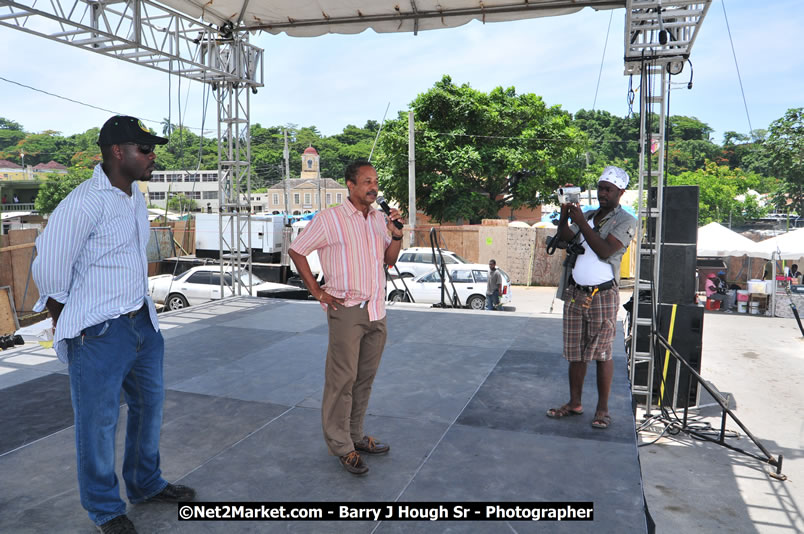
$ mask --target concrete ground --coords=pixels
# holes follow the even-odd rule
[[[771,466],[713,443],[693,439],[685,434],[663,437],[651,446],[662,428],[657,424],[639,434],[639,448],[646,498],[658,532],[704,532],[785,533],[804,532],[804,411],[804,340],[794,319],[775,318],[707,312],[705,316],[701,375],[721,392],[730,395],[732,409],[749,431],[760,440],[772,455],[783,455],[783,472],[789,479],[781,482],[769,476]],[[555,300],[551,315],[550,308],[555,289],[542,287],[514,287],[513,298],[517,311],[540,315],[561,316],[563,302]],[[728,443],[756,454],[761,453],[734,421],[728,419],[726,428],[738,432]],[[713,407],[701,408],[700,423],[720,428],[720,410]],[[630,299],[631,290],[623,290],[621,294],[621,304]]]
[[[565,391],[566,364],[561,359],[561,318],[531,314],[422,309],[404,306],[388,306],[388,339],[369,403],[365,430],[393,445],[389,455],[366,458],[372,472],[362,479],[348,474],[327,451],[320,433],[320,408],[328,328],[319,303],[238,296],[162,315],[160,321],[166,345],[164,368],[166,395],[160,448],[164,478],[197,488],[199,501],[321,502],[325,501],[402,503],[437,501],[516,503],[567,501],[594,503],[594,521],[558,521],[546,524],[522,520],[457,522],[405,521],[306,522],[178,521],[176,505],[130,505],[127,511],[141,533],[178,532],[440,533],[623,532],[635,534],[648,532],[624,350],[614,351],[615,369],[609,406],[615,424],[603,431],[592,428],[593,411],[562,420],[544,417],[546,408],[560,405]],[[95,530],[80,505],[75,479],[74,432],[67,371],[50,350],[33,343],[0,352],[0,438],[0,533],[87,532]],[[127,408],[121,407],[116,457],[120,466]],[[595,383],[594,365],[586,379]]]

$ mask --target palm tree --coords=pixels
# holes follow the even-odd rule
[[[164,118],[162,122],[161,121],[162,127],[162,132],[165,137],[169,137],[174,129],[175,129],[175,125],[171,124],[169,118]]]

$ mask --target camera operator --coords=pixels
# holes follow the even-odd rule
[[[547,417],[558,418],[583,414],[582,392],[588,361],[597,361],[598,402],[592,423],[593,428],[606,429],[611,423],[608,407],[608,398],[613,375],[612,353],[619,299],[620,264],[622,257],[636,230],[636,219],[620,207],[619,202],[630,178],[622,168],[611,166],[604,169],[597,186],[599,208],[585,215],[577,203],[562,203],[557,237],[567,243],[568,255],[557,296],[564,301],[563,327],[564,357],[569,363],[570,401],[561,407],[548,410]],[[568,226],[568,218],[574,223]]]

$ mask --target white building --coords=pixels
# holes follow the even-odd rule
[[[217,170],[163,170],[152,172],[152,179],[148,182],[144,182],[147,186],[147,198],[148,204],[162,208],[166,206],[167,199],[180,194],[196,201],[197,210],[217,212],[219,205],[218,197],[219,189]]]

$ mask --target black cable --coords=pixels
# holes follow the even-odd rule
[[[746,114],[752,139],[754,139],[754,131],[751,122],[744,90],[740,72],[732,37],[729,23],[726,12],[725,4],[725,0],[721,0],[722,7],[729,37],[731,48],[738,77],[739,84]]]
[[[609,20],[606,38],[604,42],[604,46],[600,66],[598,78],[593,102],[592,111],[594,111],[596,105],[596,101],[598,96],[599,87],[602,75],[602,71],[606,53],[607,45],[609,37],[612,19],[614,10],[611,10],[610,15],[610,20]]]

